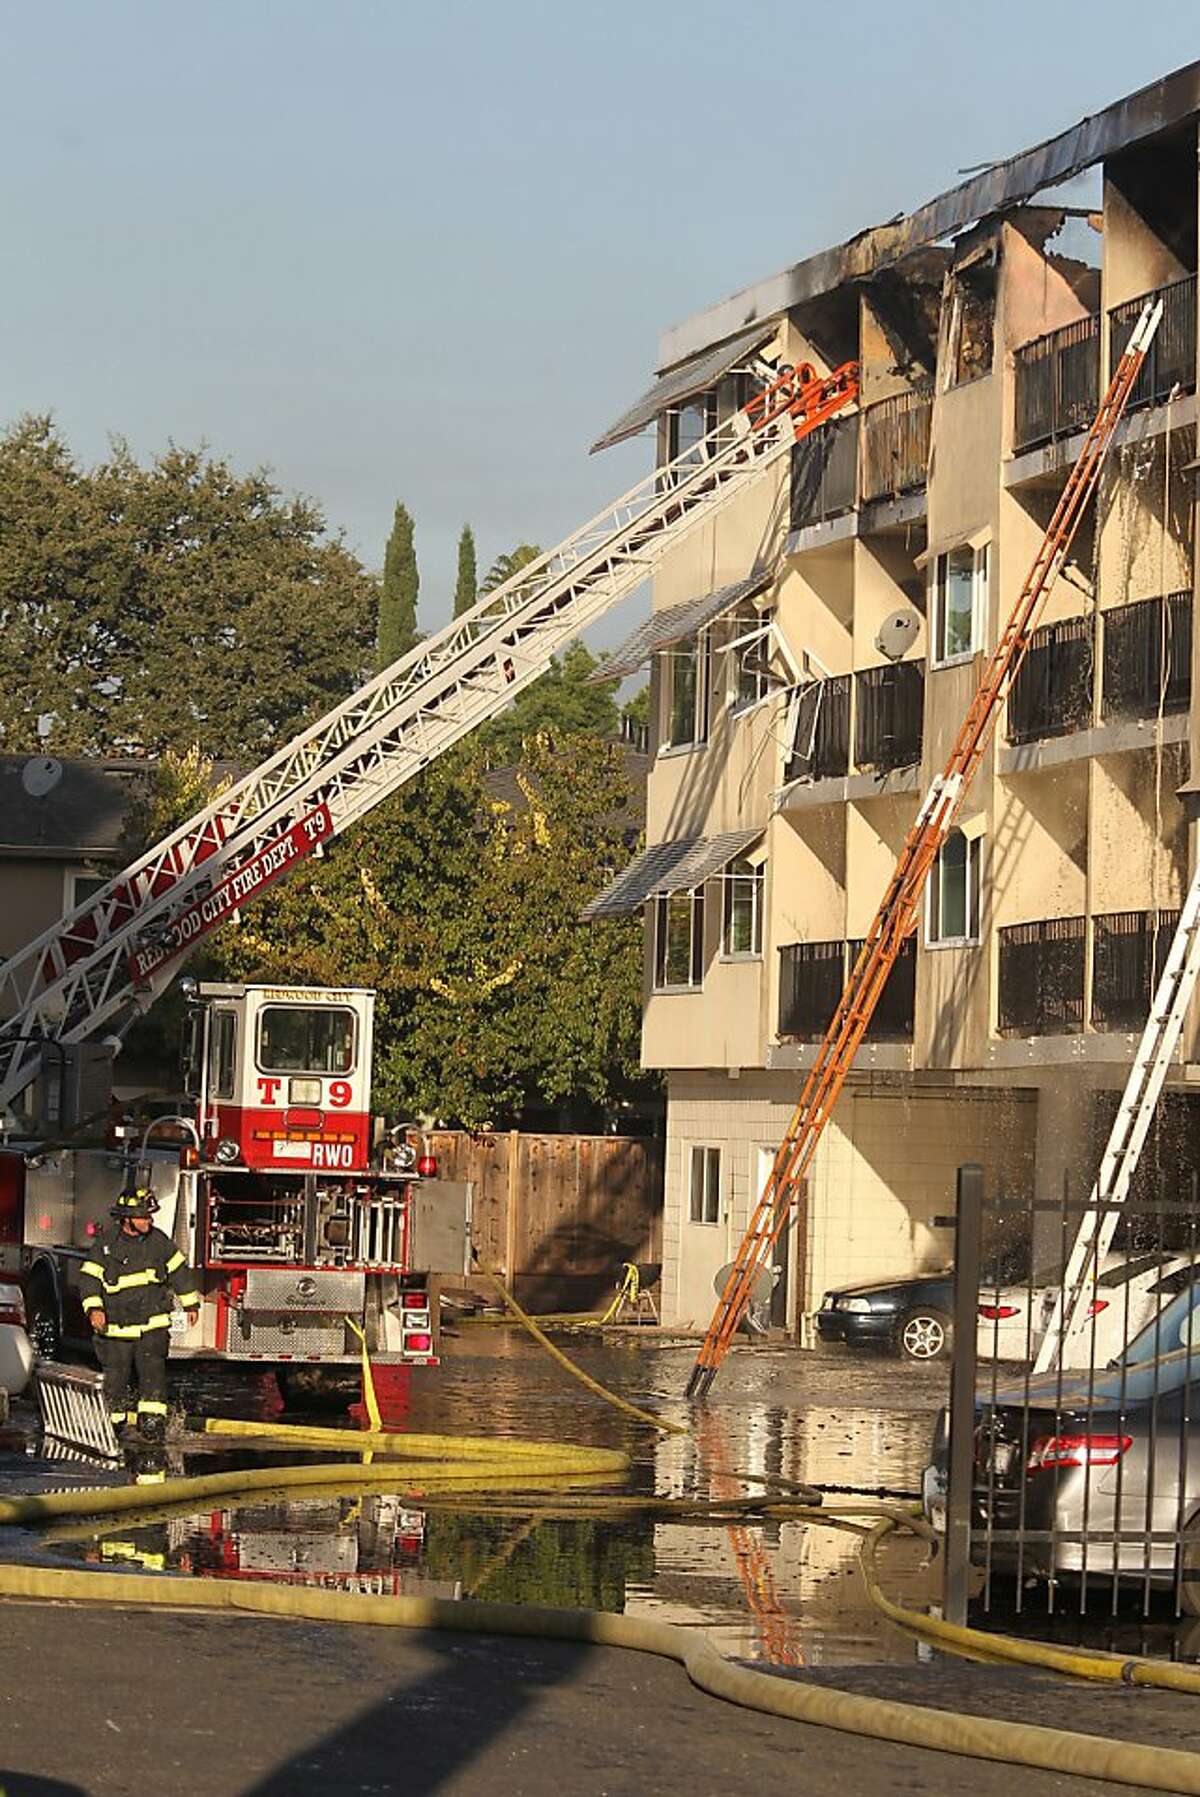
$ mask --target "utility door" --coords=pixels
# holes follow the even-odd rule
[[[679,1323],[704,1327],[714,1310],[716,1276],[730,1259],[729,1181],[728,1148],[713,1144],[684,1142],[681,1151],[682,1191],[681,1195]]]

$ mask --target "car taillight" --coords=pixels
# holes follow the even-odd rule
[[[1132,1436],[1096,1433],[1080,1433],[1041,1437],[1032,1443],[1027,1470],[1034,1471],[1054,1467],[1113,1466],[1131,1446]]]
[[[26,1322],[26,1313],[22,1289],[13,1283],[0,1283],[0,1324],[8,1324],[24,1327]]]
[[[422,1290],[408,1290],[401,1293],[401,1304],[406,1309],[428,1309],[428,1294]]]
[[[432,1336],[425,1332],[413,1332],[405,1335],[403,1339],[403,1348],[405,1352],[426,1353],[432,1349]]]
[[[1109,1300],[1093,1299],[1089,1305],[1086,1315],[1089,1317],[1097,1315],[1108,1308]]]
[[[982,1304],[978,1308],[979,1315],[987,1320],[1005,1320],[1019,1314],[1019,1307],[1011,1305],[999,1304],[990,1305]]]
[[[416,1172],[423,1177],[435,1177],[437,1173],[437,1161],[435,1156],[426,1153],[419,1157],[416,1164]]]

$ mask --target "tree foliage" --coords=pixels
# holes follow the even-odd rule
[[[418,640],[417,613],[419,589],[419,572],[415,548],[414,522],[403,502],[397,502],[394,511],[393,526],[386,545],[382,583],[379,596],[378,659],[380,668],[386,667],[412,649]]]
[[[601,665],[580,640],[569,644],[546,672],[524,690],[508,710],[482,728],[479,734],[483,752],[493,767],[520,760],[526,744],[540,736],[556,740],[583,733],[601,737],[617,735],[620,716],[609,685],[589,685],[589,677]]]
[[[172,448],[143,467],[122,443],[95,469],[82,469],[48,417],[22,419],[0,441],[0,742],[8,754],[37,749],[39,719],[48,721],[44,746],[59,754],[153,754],[199,746],[209,756],[256,759],[358,683],[369,664],[376,586],[340,540],[329,540],[322,514],[308,499],[285,497],[264,471],[244,475],[202,449]]]
[[[521,778],[522,803],[509,805],[488,796],[478,757],[460,752],[444,757],[329,851],[246,912],[242,928],[225,938],[227,963],[236,976],[329,984],[360,983],[377,989],[376,1099],[393,1114],[426,1113],[473,1128],[513,1120],[529,1105],[586,1100],[597,1106],[613,1105],[640,1087],[641,929],[636,921],[622,919],[582,925],[578,911],[628,854],[618,813],[629,796],[621,759],[612,746],[581,736],[531,744]]]
[[[537,545],[521,543],[512,550],[497,557],[485,575],[480,594],[487,595],[502,585],[539,557],[543,553]]]
[[[464,524],[459,538],[456,583],[453,606],[453,617],[459,617],[475,604],[478,596],[477,583],[477,560],[474,536],[470,524]]]

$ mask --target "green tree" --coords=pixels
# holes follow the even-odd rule
[[[480,594],[487,595],[506,582],[531,563],[539,558],[543,551],[536,545],[521,542],[512,550],[497,557],[485,575]]]
[[[478,596],[477,583],[477,560],[474,536],[470,524],[464,524],[459,540],[458,550],[457,578],[454,596],[453,617],[459,617],[475,604]]]
[[[417,611],[419,588],[419,572],[415,548],[413,519],[402,502],[397,502],[394,511],[393,526],[387,542],[379,601],[378,644],[378,660],[380,669],[388,666],[412,649],[418,640]]]
[[[493,767],[519,761],[527,743],[541,735],[557,741],[585,732],[599,737],[616,736],[620,717],[610,686],[590,684],[588,679],[601,665],[580,640],[569,644],[548,670],[519,695],[510,708],[485,726],[479,732],[483,752]]]
[[[640,728],[648,728],[650,720],[650,690],[648,682],[637,690],[620,708],[620,717],[631,725]]]
[[[340,540],[328,538],[322,513],[308,500],[286,497],[262,470],[245,476],[206,451],[174,448],[142,467],[122,443],[96,469],[83,470],[47,418],[24,419],[0,438],[0,742],[9,754],[36,749],[38,719],[49,719],[46,746],[57,754],[184,753],[196,743],[206,756],[256,760],[357,684],[370,664],[377,586]]]

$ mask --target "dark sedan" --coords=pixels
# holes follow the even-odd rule
[[[952,1345],[953,1274],[948,1272],[890,1281],[856,1285],[826,1292],[817,1315],[817,1330],[823,1341],[843,1342],[853,1347],[874,1347],[923,1363],[947,1356]]]

